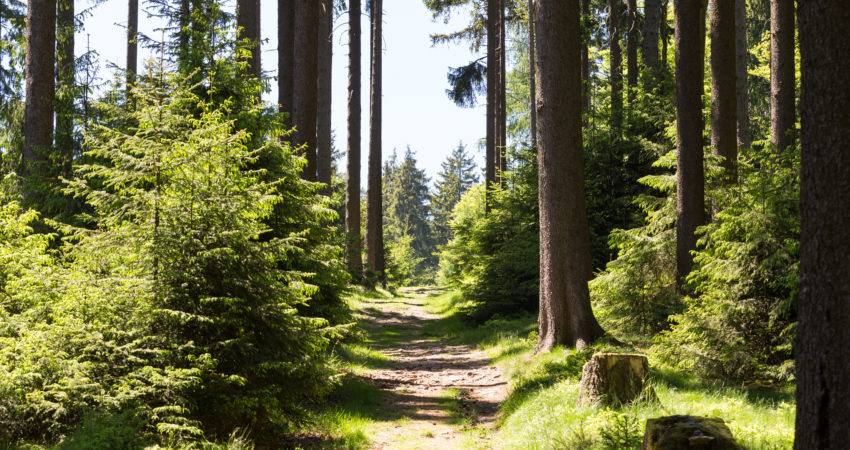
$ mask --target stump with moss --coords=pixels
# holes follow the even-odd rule
[[[642,450],[741,450],[744,448],[739,445],[722,419],[690,416],[669,416],[647,420],[646,428]]]
[[[648,361],[646,356],[638,354],[597,353],[583,366],[579,397],[579,404],[599,404],[607,406],[618,406],[627,404],[639,398],[654,398],[654,393],[650,387],[646,385],[648,371]]]

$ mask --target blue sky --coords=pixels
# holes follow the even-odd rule
[[[434,22],[421,0],[392,0],[384,2],[384,107],[383,146],[385,159],[396,147],[401,154],[408,145],[416,152],[420,165],[433,180],[442,161],[460,141],[464,142],[476,157],[479,167],[483,162],[483,151],[478,149],[478,143],[485,133],[485,111],[483,105],[470,109],[460,109],[445,96],[447,67],[463,65],[480,56],[470,52],[467,45],[431,46],[429,35],[461,28],[468,19],[467,14],[455,14],[451,23]],[[89,34],[92,49],[97,51],[105,68],[107,61],[123,67],[125,60],[125,32],[127,1],[110,0],[92,10],[92,15],[84,20],[84,29],[77,34],[76,54],[84,53]],[[335,132],[336,146],[344,151],[347,140],[346,118],[348,49],[347,18],[347,13],[336,20],[334,38],[332,126]],[[267,40],[262,45],[263,70],[271,76],[277,74],[277,1],[261,0],[262,37]],[[362,163],[364,184],[368,150],[369,84],[369,20],[364,14],[362,18],[363,40],[363,100]],[[153,38],[160,35],[155,29],[159,24],[142,13],[140,17],[140,30]],[[76,9],[80,11],[91,5],[90,0],[77,0]],[[278,97],[274,89],[263,98],[274,103]],[[147,57],[146,53],[140,51],[141,57]]]

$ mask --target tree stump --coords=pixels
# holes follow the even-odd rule
[[[579,396],[579,404],[600,404],[608,406],[617,406],[627,404],[640,397],[644,390],[645,381],[648,374],[648,361],[646,356],[637,354],[596,353],[583,367]]]
[[[642,450],[690,450],[694,449],[707,450],[740,450],[744,449],[739,445],[722,419],[690,416],[668,416],[647,420],[645,435]]]

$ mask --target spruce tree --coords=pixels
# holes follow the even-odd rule
[[[431,206],[433,217],[434,238],[437,245],[445,245],[452,237],[450,225],[454,208],[468,190],[479,181],[473,156],[468,153],[464,144],[460,143],[441,165],[441,170],[438,174],[438,178],[435,185],[435,193],[431,200]]]

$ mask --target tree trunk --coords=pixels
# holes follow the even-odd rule
[[[659,0],[645,0],[644,17],[645,15],[644,24],[643,59],[645,65],[653,74],[657,71],[659,63],[659,25],[660,5]]]
[[[38,186],[33,186],[25,179],[30,176],[39,176],[40,168],[36,167],[40,164],[46,164],[53,137],[54,98],[55,94],[55,56],[54,47],[56,39],[56,0],[29,0],[27,13],[25,77],[24,145],[22,151],[22,174],[24,178],[23,195],[24,204],[34,200]]]
[[[795,92],[794,27],[795,23],[794,14],[794,2],[789,0],[771,0],[771,40],[770,44],[771,56],[771,97],[770,101],[772,142],[780,151],[793,144],[794,140],[793,134],[796,120],[795,113]]]
[[[747,32],[746,0],[735,0],[736,66],[736,87],[737,133],[738,145],[742,148],[748,148],[751,144],[748,106],[749,102],[748,91],[748,74],[747,63],[748,59]]]
[[[499,18],[498,22],[499,34],[499,62],[498,73],[499,79],[497,95],[498,95],[497,130],[498,171],[497,178],[500,188],[504,188],[505,184],[505,180],[504,173],[507,169],[506,140],[506,38],[505,15],[505,0],[499,0]]]
[[[620,43],[620,2],[623,0],[608,0],[608,20],[610,64],[611,104],[611,119],[610,126],[613,134],[620,136],[623,120],[623,94],[622,57]]]
[[[581,104],[581,76],[579,63],[581,50],[580,3],[560,0],[538,0],[536,8],[538,24],[538,112],[540,125],[539,173],[540,241],[540,306],[538,351],[547,351],[557,345],[582,347],[605,334],[592,313],[587,280],[591,270],[589,235],[585,199],[583,163]]]
[[[796,356],[797,402],[795,448],[799,450],[834,449],[850,449],[850,435],[847,431],[850,418],[850,328],[850,267],[847,261],[850,254],[850,117],[850,85],[846,81],[850,68],[850,36],[846,27],[850,20],[850,10],[844,0],[808,0],[799,2],[798,11],[801,63],[801,132],[802,156],[800,182],[801,227],[797,341],[794,352]]]
[[[74,104],[75,68],[75,42],[74,38],[75,24],[75,13],[73,0],[64,0],[58,3],[57,20],[57,31],[61,42],[57,42],[57,50],[58,58],[56,70],[58,83],[56,101],[56,151],[61,157],[60,173],[67,177],[71,175],[75,143],[74,138],[74,122],[75,108]]]
[[[240,31],[239,39],[249,39],[250,45],[251,55],[248,61],[248,73],[256,77],[260,77],[262,69],[261,64],[260,29],[260,0],[237,0],[237,26]]]
[[[669,39],[668,30],[668,22],[669,0],[662,0],[661,21],[661,27],[660,32],[661,36],[662,48],[661,61],[662,67],[666,69],[668,62],[668,43]]]
[[[139,10],[138,0],[128,0],[127,50],[126,55],[127,59],[126,64],[126,84],[128,92],[127,97],[129,102],[130,94],[130,89],[135,83],[138,66],[138,41],[137,37],[138,29],[138,8]]]
[[[497,140],[497,129],[496,125],[498,70],[498,28],[497,24],[499,15],[498,10],[500,0],[487,0],[487,92],[485,170],[485,180],[486,192],[485,197],[486,211],[489,211],[492,205],[492,197],[490,190],[496,182]]]
[[[370,149],[368,167],[367,210],[365,247],[366,245],[367,264],[370,269],[378,274],[379,278],[383,280],[384,265],[382,184],[382,36],[382,0],[372,0],[371,81]]]
[[[317,80],[318,26],[318,3],[314,0],[296,0],[294,22],[295,34],[294,61],[299,62],[295,66],[293,86],[295,141],[298,146],[307,145],[304,150],[307,161],[302,177],[309,181],[316,181],[317,110],[318,102]]]
[[[528,0],[528,21],[529,43],[528,51],[529,53],[529,90],[530,100],[529,119],[530,141],[531,148],[536,151],[537,147],[537,132],[536,99],[536,70],[535,35],[534,0]],[[582,58],[583,70],[584,70],[585,59],[587,55],[583,53]],[[583,45],[583,52],[586,50],[586,49]]]
[[[633,104],[634,100],[634,90],[638,83],[639,76],[637,48],[638,48],[638,32],[637,9],[637,4],[636,0],[627,0],[628,23],[627,38],[627,81],[629,88],[629,105]]]
[[[294,71],[295,67],[294,60],[294,47],[295,43],[294,26],[294,0],[278,0],[278,95],[279,111],[290,115],[285,122],[287,126],[292,126],[292,118],[294,101],[293,99]]]
[[[347,265],[350,272],[358,278],[362,267],[361,244],[360,190],[361,186],[360,173],[361,151],[361,6],[360,0],[349,0],[349,46],[348,113],[348,136],[346,206]]]
[[[737,145],[736,69],[735,26],[735,0],[711,0],[710,36],[711,42],[711,140],[713,153],[725,159],[722,164],[726,172],[725,182],[736,183]]]
[[[191,15],[190,0],[180,0],[180,9],[178,19],[178,23],[180,27],[178,34],[179,55],[178,58],[180,65],[184,70],[187,67],[183,67],[188,60],[190,45],[190,39],[189,28],[191,20]]]
[[[590,24],[592,19],[590,11],[590,0],[582,0],[582,39],[581,60],[582,98],[583,112],[585,116],[585,124],[587,124],[587,116],[591,108],[590,83],[590,78],[591,64],[589,56],[589,50],[591,30]]]
[[[326,185],[323,191],[326,195],[330,195],[332,156],[332,126],[331,122],[332,100],[332,86],[333,22],[333,0],[322,0],[319,9],[318,64],[318,106],[317,129],[317,181]]]
[[[695,229],[705,223],[704,175],[703,164],[703,130],[702,103],[704,70],[705,4],[692,0],[674,0],[677,131],[677,218],[676,223],[677,255],[677,281],[680,291],[693,265],[692,251],[696,249]]]

